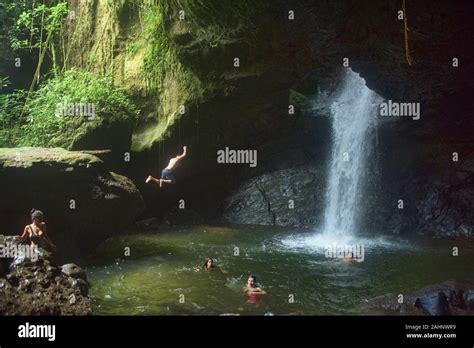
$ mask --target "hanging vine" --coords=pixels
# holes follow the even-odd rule
[[[405,0],[403,0],[402,8],[403,8],[404,28],[404,32],[405,50],[405,54],[408,65],[411,66],[413,65],[413,60],[410,53],[409,46],[408,33],[409,31],[407,21],[407,16],[406,11]]]

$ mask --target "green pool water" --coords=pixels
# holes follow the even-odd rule
[[[280,228],[253,226],[227,227],[196,226],[185,228],[172,228],[156,232],[128,235],[109,240],[98,248],[88,262],[87,273],[92,286],[90,292],[93,303],[93,310],[95,315],[212,315],[229,314],[252,315],[281,315],[285,314],[318,315],[359,314],[360,306],[365,300],[390,293],[407,292],[448,280],[470,282],[474,281],[474,250],[471,244],[452,241],[417,238],[409,239],[397,236],[360,236],[355,241],[364,247],[364,261],[346,264],[337,259],[326,257],[324,248],[313,245],[311,241],[314,232]],[[241,292],[250,273],[255,274],[259,285],[269,293],[252,302]],[[223,271],[195,272],[194,268],[202,264],[206,257],[212,257]],[[452,247],[461,244],[458,256],[452,256]],[[130,256],[123,256],[126,247],[130,248]]]

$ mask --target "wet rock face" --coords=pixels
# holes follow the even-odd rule
[[[135,218],[144,208],[143,199],[134,184],[127,178],[109,171],[102,161],[92,155],[58,149],[28,148],[0,149],[0,192],[0,230],[5,233],[18,235],[22,233],[25,226],[31,223],[29,215],[30,209],[34,207],[44,212],[49,236],[56,245],[59,256],[83,252],[108,237],[119,234],[133,222]]]
[[[446,161],[445,168],[432,171],[419,165],[412,167],[409,171],[397,170],[384,164],[385,169],[382,169],[385,177],[381,182],[390,182],[390,185],[385,185],[383,190],[373,193],[373,205],[374,218],[367,224],[369,229],[373,230],[379,228],[399,234],[419,233],[432,236],[454,239],[474,238],[474,216],[472,212],[474,208],[474,172],[472,166],[467,162],[456,164],[450,164]],[[403,209],[398,209],[397,205],[401,198],[404,204]]]
[[[18,244],[13,237],[6,237],[0,236],[0,244],[9,246],[10,251],[13,245],[19,250],[17,254],[10,253],[11,258],[3,258],[3,263],[9,265],[6,273],[0,275],[0,315],[88,315],[92,314],[90,302],[88,295],[89,286],[85,273],[80,267],[70,264],[58,267],[49,252],[39,248],[36,254],[27,254],[28,245]],[[81,278],[73,278],[80,274]],[[68,275],[63,270],[67,270]]]
[[[454,181],[448,178],[443,182],[439,182],[430,186],[418,210],[418,216],[420,223],[420,228],[423,232],[453,238],[470,238],[474,237],[474,216],[472,213],[474,210],[474,185],[473,180],[474,176],[474,172],[466,173],[466,177],[459,181]]]
[[[321,221],[321,215],[317,213],[323,211],[323,202],[325,194],[324,174],[319,167],[309,166],[300,168],[282,170],[258,176],[245,182],[231,195],[227,198],[225,206],[224,217],[228,222],[239,224],[252,224],[286,226],[296,226],[300,227],[316,225]]]

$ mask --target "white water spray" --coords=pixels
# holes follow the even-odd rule
[[[291,247],[325,248],[329,245],[358,243],[371,244],[379,244],[383,241],[356,238],[360,208],[363,206],[363,179],[367,170],[367,166],[374,142],[371,132],[376,125],[377,107],[383,99],[367,87],[364,80],[356,73],[349,69],[346,73],[335,99],[331,106],[332,136],[332,146],[327,181],[324,221],[321,232],[308,238],[292,237],[282,242]]]
[[[377,105],[382,101],[381,97],[367,87],[364,80],[358,74],[348,70],[337,96],[337,101],[331,105],[332,127],[332,149],[330,167],[327,180],[327,188],[326,209],[324,217],[323,235],[330,235],[337,238],[342,238],[351,236],[357,232],[358,212],[361,205],[362,187],[362,180],[367,168],[367,164],[374,142],[369,136],[370,130],[376,126],[376,119]]]

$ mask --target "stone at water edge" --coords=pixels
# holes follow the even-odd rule
[[[414,306],[422,310],[424,314],[429,315],[450,315],[450,311],[448,302],[446,294],[442,292],[426,295],[417,298]]]
[[[89,286],[90,286],[88,282],[82,279],[77,279],[69,278],[69,281],[72,287],[79,290],[82,295],[86,296],[88,293]]]
[[[474,289],[472,289],[468,291],[466,297],[466,303],[468,307],[469,310],[474,311]]]
[[[66,275],[72,278],[78,279],[82,279],[82,280],[87,282],[87,276],[85,271],[81,268],[75,264],[71,263],[69,263],[61,266],[61,272]]]
[[[55,263],[53,259],[48,259],[44,250],[38,248],[37,258],[31,261],[21,256],[21,262],[14,262],[15,258],[2,258],[0,261],[7,263],[5,273],[0,275],[0,315],[92,315],[90,300],[88,295],[89,285],[86,281],[80,278],[73,278],[72,276],[85,277],[85,273],[78,265],[68,264],[64,268],[71,276],[65,273]],[[4,237],[0,235],[0,241],[15,240],[11,237]],[[15,247],[26,245],[15,242]]]

